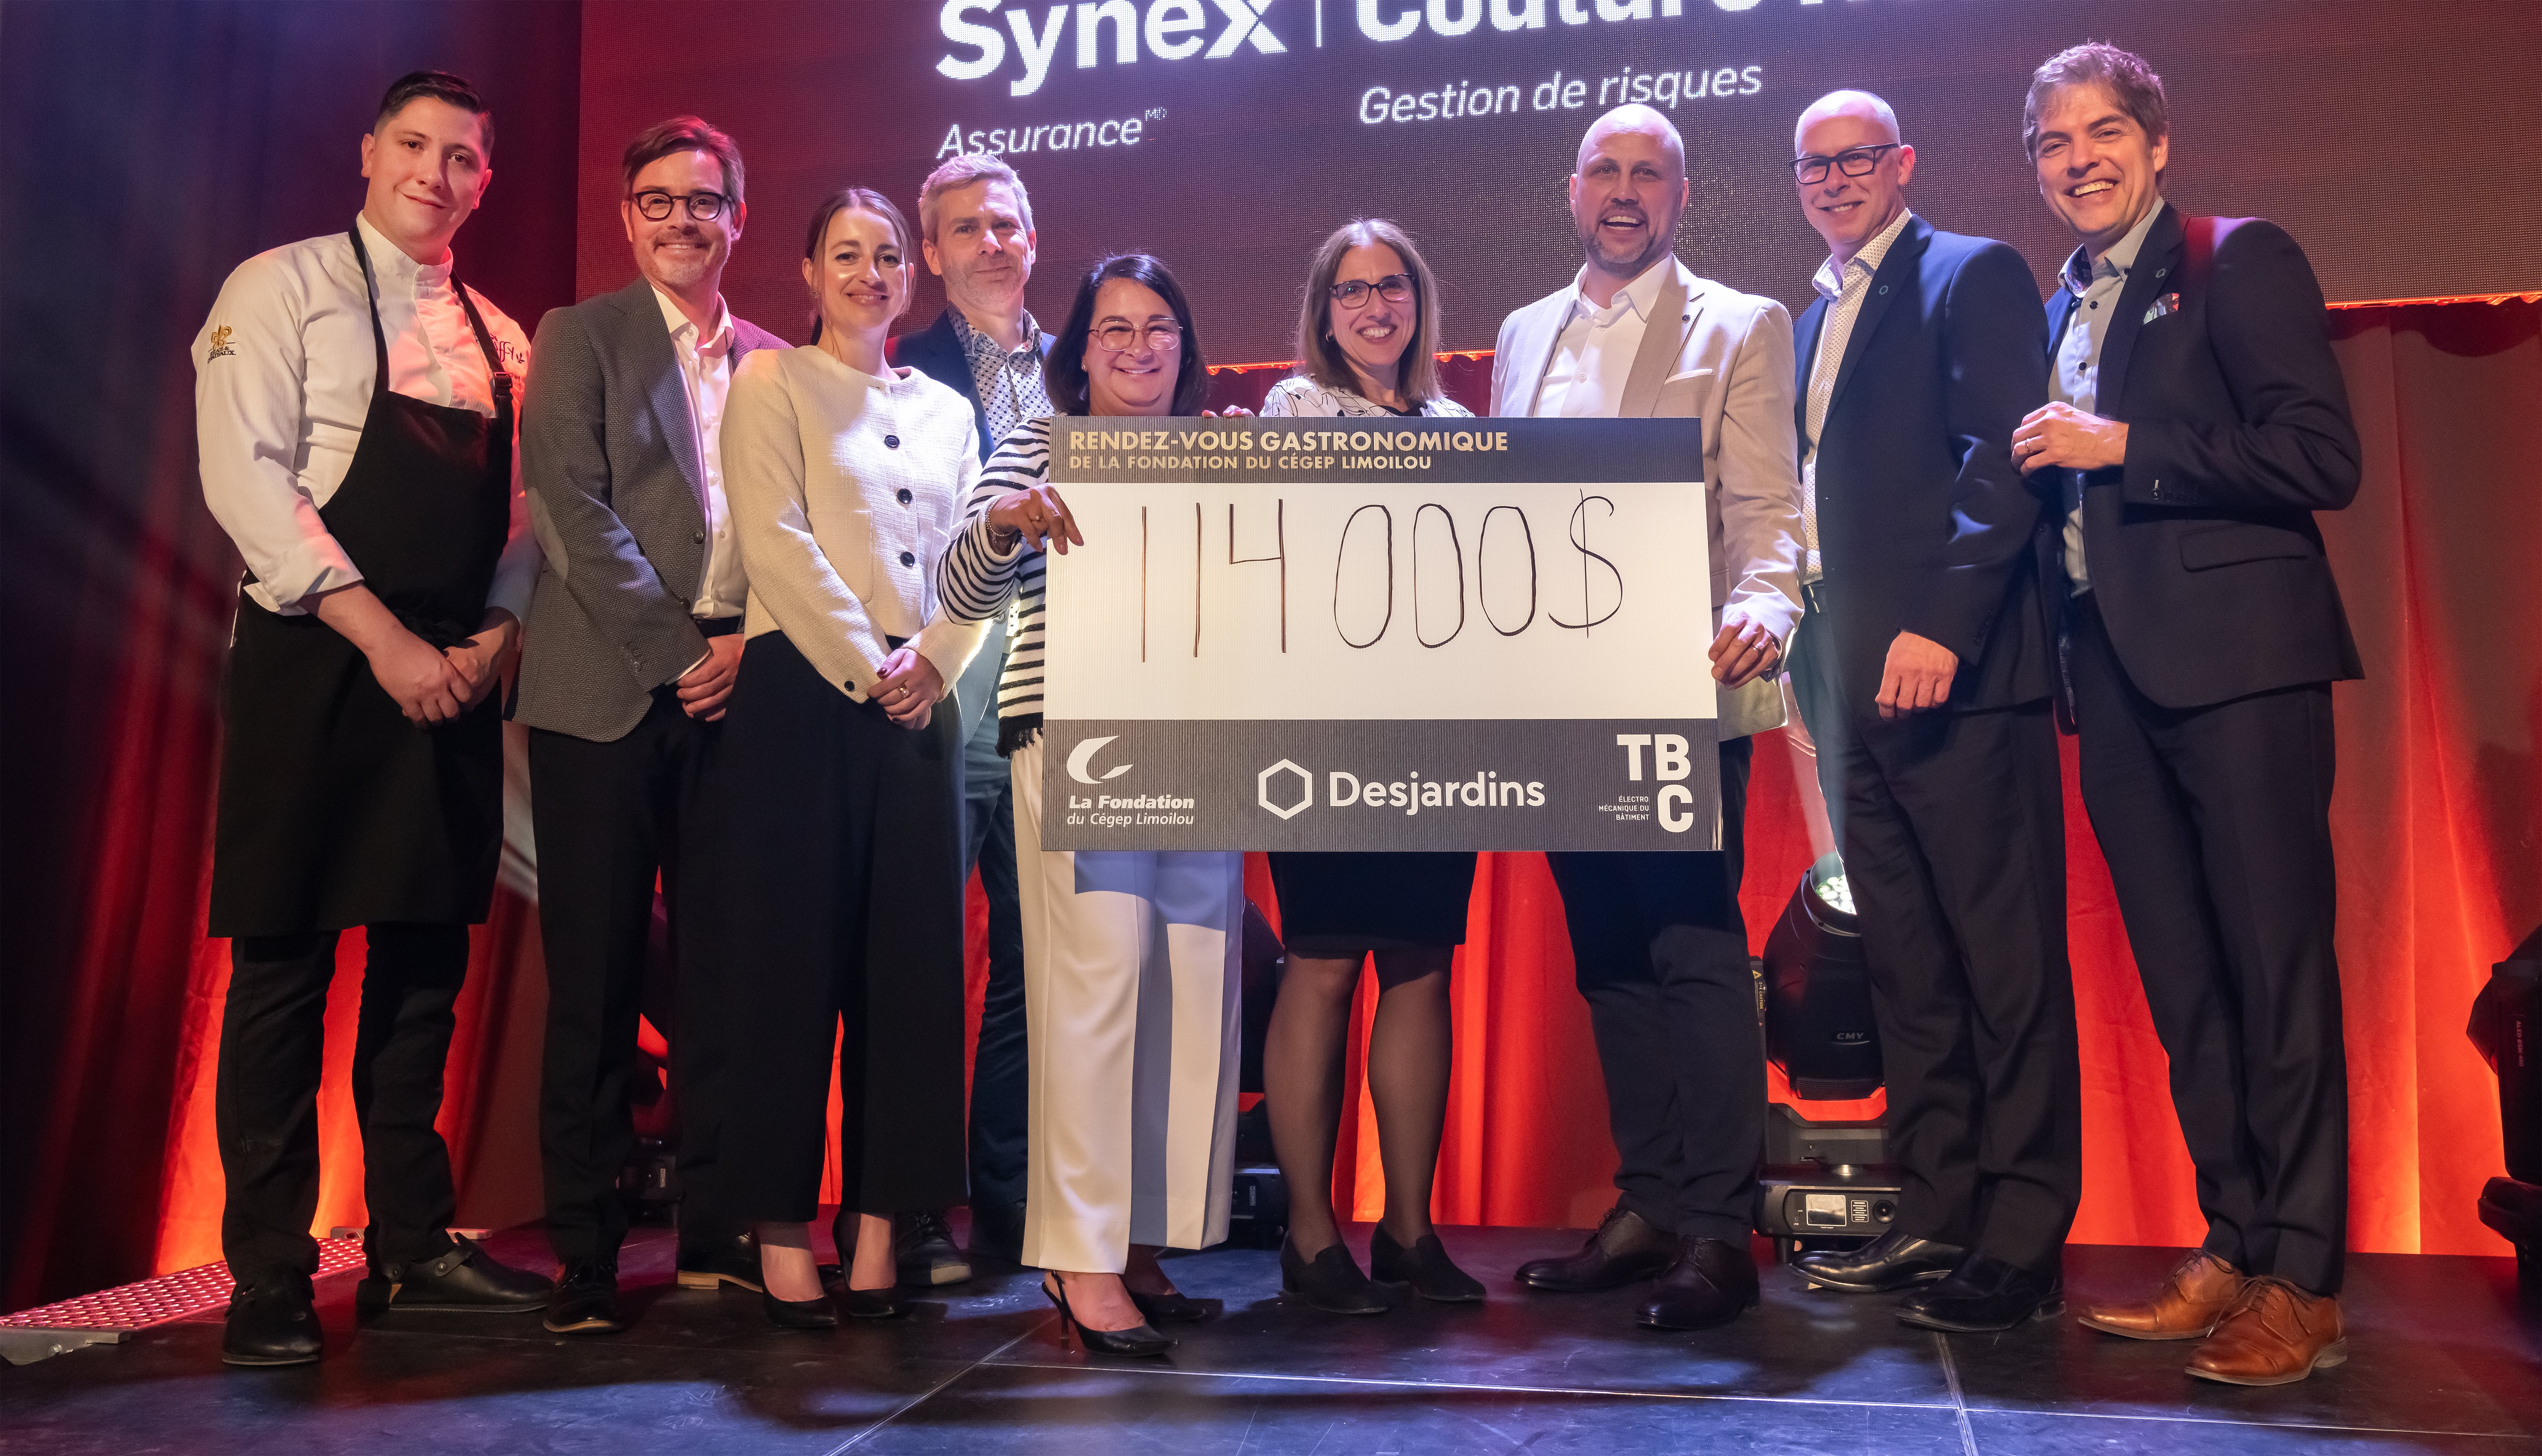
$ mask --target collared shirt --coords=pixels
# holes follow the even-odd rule
[[[199,469],[207,505],[246,560],[250,600],[282,616],[305,615],[304,598],[359,582],[363,575],[319,515],[342,482],[360,441],[377,375],[368,286],[348,236],[337,232],[262,253],[231,272],[193,343]],[[418,264],[362,217],[355,220],[372,267],[392,392],[437,405],[493,414],[492,373],[451,281],[451,260]],[[519,484],[516,439],[510,535],[486,605],[525,619],[539,561]],[[516,325],[474,289],[470,290],[518,401],[529,359],[529,339]]]
[[[970,366],[987,426],[986,438],[1001,442],[1022,422],[1054,412],[1047,395],[1038,324],[1027,311],[1021,318],[1022,342],[1012,350],[1003,349],[993,337],[972,327],[959,310],[952,310],[953,328]]]
[[[700,619],[739,617],[746,608],[747,582],[723,483],[720,434],[732,374],[730,356],[734,333],[731,317],[718,297],[713,331],[702,339],[699,328],[667,294],[655,286],[655,296],[673,343],[690,405],[704,492],[708,530],[700,592],[692,611]]]
[[[2097,377],[2103,346],[2116,318],[2119,297],[2153,224],[2166,204],[2160,200],[2095,264],[2085,249],[2077,249],[2060,271],[2059,284],[2077,297],[2051,371],[2053,398],[2087,412],[2097,412]],[[2063,471],[2066,513],[2063,535],[2065,568],[2072,593],[2079,595],[2090,588],[2085,559],[2081,472]]]
[[[1840,266],[1832,255],[1824,261],[1812,280],[1815,288],[1829,303],[1824,313],[1812,366],[1802,441],[1804,455],[1800,478],[1804,538],[1800,580],[1807,585],[1823,577],[1817,518],[1817,453],[1830,401],[1854,324],[1869,293],[1871,279],[1913,215],[1907,209],[1871,240],[1846,263]]]
[[[1657,262],[1619,289],[1609,305],[1599,306],[1585,293],[1586,267],[1580,273],[1571,309],[1541,380],[1533,413],[1539,417],[1608,417],[1618,412],[1633,362],[1662,286],[1675,265],[1674,255],[1664,253]]]

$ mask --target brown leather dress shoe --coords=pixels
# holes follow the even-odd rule
[[[2090,1305],[2079,1317],[2080,1323],[2095,1330],[2131,1339],[2154,1341],[2206,1339],[2244,1291],[2247,1277],[2222,1259],[2200,1249],[2178,1265],[2147,1300],[2133,1303]]]
[[[2347,1357],[2344,1324],[2336,1295],[2314,1296],[2280,1278],[2263,1276],[2250,1279],[2242,1296],[2191,1357],[2186,1373],[2203,1379],[2247,1386],[2279,1385],[2301,1381],[2317,1369],[2344,1363]]]

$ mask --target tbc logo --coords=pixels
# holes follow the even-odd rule
[[[1067,773],[1077,781],[1090,785],[1115,778],[1128,771],[1134,765],[1126,764],[1115,766],[1104,772],[1099,779],[1089,773],[1092,756],[1115,739],[1117,734],[1088,739],[1082,742],[1071,752],[1066,764]]]
[[[1308,771],[1285,759],[1257,773],[1257,804],[1285,822],[1312,804],[1312,780]],[[1274,780],[1284,774],[1296,777],[1296,802],[1285,806],[1274,802]]]

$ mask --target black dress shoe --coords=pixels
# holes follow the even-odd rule
[[[1376,1315],[1387,1312],[1393,1305],[1362,1273],[1345,1246],[1338,1242],[1326,1247],[1310,1262],[1300,1254],[1293,1239],[1284,1239],[1280,1254],[1282,1288],[1311,1307],[1329,1313],[1352,1315]]]
[[[544,1309],[555,1289],[551,1279],[497,1263],[468,1238],[454,1237],[451,1247],[431,1259],[380,1264],[356,1286],[356,1309],[373,1314],[390,1309],[455,1312],[525,1313]]]
[[[679,1287],[714,1289],[727,1283],[753,1292],[764,1292],[758,1246],[752,1233],[744,1232],[717,1240],[694,1242],[682,1241],[676,1253],[676,1280]]]
[[[1397,1244],[1381,1225],[1371,1233],[1370,1276],[1375,1283],[1407,1286],[1420,1297],[1436,1302],[1479,1302],[1486,1296],[1484,1286],[1454,1265],[1435,1232],[1419,1239],[1408,1249]]]
[[[267,1284],[235,1287],[227,1312],[221,1346],[223,1363],[246,1366],[280,1366],[315,1362],[322,1356],[323,1341],[311,1294],[303,1283]]]
[[[1759,1284],[1755,1263],[1747,1249],[1716,1238],[1689,1239],[1681,1258],[1659,1278],[1652,1295],[1639,1309],[1639,1322],[1646,1327],[1675,1331],[1702,1330],[1723,1325],[1759,1303]]]
[[[1043,1291],[1060,1313],[1064,1334],[1073,1331],[1088,1352],[1133,1356],[1160,1356],[1175,1345],[1175,1340],[1159,1332],[1146,1322],[1124,1330],[1100,1331],[1084,1327],[1078,1322],[1066,1298],[1063,1283],[1054,1273],[1042,1283]]]
[[[903,1284],[931,1286],[962,1282],[973,1277],[971,1264],[952,1239],[942,1210],[923,1210],[894,1216],[894,1254],[898,1276]]]
[[[1972,1256],[1940,1282],[1906,1296],[1898,1306],[1898,1318],[1908,1325],[1954,1333],[1992,1333],[2010,1330],[2028,1321],[2054,1318],[2063,1311],[2061,1273],[2037,1273],[1984,1256]]]
[[[1963,1247],[1915,1237],[1894,1228],[1859,1249],[1843,1252],[1830,1251],[1805,1254],[1792,1265],[1803,1279],[1816,1286],[1851,1293],[1883,1292],[1942,1278],[1965,1260],[1967,1251]]]
[[[549,1301],[543,1323],[546,1330],[558,1334],[589,1335],[622,1333],[631,1325],[618,1300],[616,1261],[595,1259],[569,1262],[562,1268],[557,1286]]]
[[[1215,1298],[1191,1299],[1177,1291],[1160,1294],[1151,1294],[1128,1288],[1124,1289],[1150,1325],[1160,1325],[1198,1323],[1217,1318],[1224,1310],[1224,1300]]]
[[[1677,1261],[1683,1241],[1678,1235],[1659,1228],[1619,1204],[1609,1210],[1578,1254],[1531,1261],[1516,1272],[1517,1280],[1533,1287],[1557,1292],[1588,1292],[1615,1288],[1664,1272]]]
[[[761,1296],[763,1309],[770,1321],[780,1329],[801,1331],[835,1329],[839,1323],[839,1315],[827,1294],[800,1301],[784,1300],[763,1290]]]
[[[973,1258],[986,1257],[1020,1266],[1025,1210],[1023,1202],[998,1204],[974,1204],[971,1211],[971,1225],[968,1249]]]

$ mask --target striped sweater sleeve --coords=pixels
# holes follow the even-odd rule
[[[1001,719],[1040,713],[1043,673],[1043,552],[1020,542],[1003,553],[995,546],[986,513],[997,500],[1010,492],[1043,483],[1049,472],[1049,418],[1045,416],[1020,425],[1002,442],[981,472],[966,510],[966,523],[947,546],[938,580],[946,614],[957,620],[988,621],[1014,602],[1017,619],[999,692]]]

